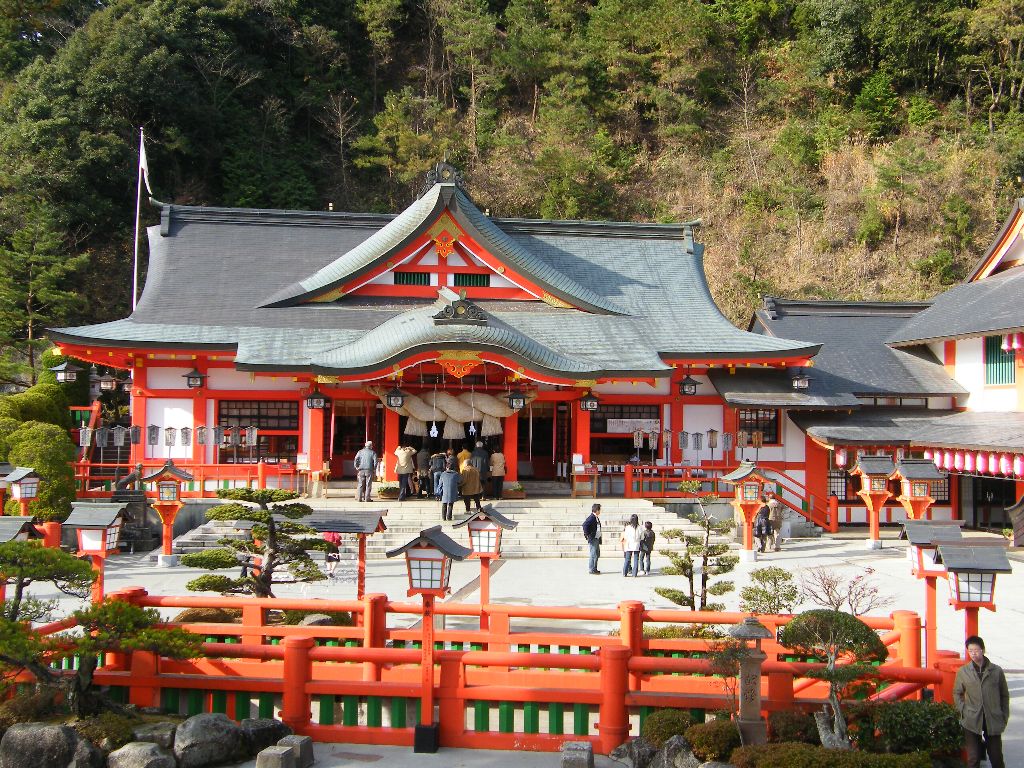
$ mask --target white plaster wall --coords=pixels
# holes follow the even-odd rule
[[[146,380],[148,388],[157,389],[180,389],[184,390],[188,389],[184,376],[193,369],[193,365],[179,368],[175,367],[170,368],[166,367],[150,367],[146,369]]]
[[[301,389],[306,385],[296,381],[290,376],[270,376],[257,374],[251,381],[249,372],[225,368],[214,368],[209,371],[206,386],[208,390],[264,390],[297,391]]]
[[[192,447],[180,445],[180,429],[186,427],[190,428],[194,427],[193,414],[194,399],[189,398],[149,398],[146,403],[146,423],[143,427],[143,437],[146,458],[159,459],[192,459]],[[173,427],[179,430],[175,446],[165,446],[163,432],[165,427]],[[159,445],[148,446],[147,428],[150,424],[160,427]]]
[[[867,524],[867,509],[862,505],[840,505],[838,510],[840,525],[848,523],[854,523]],[[906,513],[902,506],[886,506],[882,511],[880,518],[880,523],[900,523],[906,521]],[[931,508],[931,520],[937,520],[948,521],[953,519],[952,508],[948,505],[944,506],[936,505]]]
[[[203,463],[211,464],[216,463],[215,454],[216,447],[212,443],[212,436],[210,430],[216,425],[215,418],[216,420],[215,402],[212,400],[207,400],[206,407],[206,424],[208,428],[208,437],[207,444],[201,448],[205,455]]]
[[[703,434],[702,447],[699,452],[692,448],[692,435],[697,432],[705,433],[709,429],[719,430],[719,446],[715,450],[715,456],[720,460],[723,451],[721,433],[723,429],[723,409],[721,405],[683,405],[683,430],[691,434],[690,443],[691,447],[684,451],[684,464],[696,464],[698,459],[706,461],[711,460],[711,451],[707,445],[707,435]],[[673,439],[678,440],[677,436],[673,435]]]
[[[970,392],[964,404],[968,410],[1014,412],[1017,408],[1017,394],[1015,385],[985,386],[984,354],[984,339],[979,337],[957,341],[955,372],[955,379]]]
[[[788,413],[784,412],[782,418],[783,422],[782,427],[783,437],[784,457],[787,462],[801,462],[805,460],[805,435],[789,417]]]

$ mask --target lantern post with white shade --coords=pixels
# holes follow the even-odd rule
[[[741,562],[756,562],[757,556],[753,541],[753,532],[754,518],[761,507],[765,484],[771,482],[754,463],[745,461],[736,470],[721,477],[719,481],[735,485],[734,497],[731,503],[736,513],[737,521],[743,525],[743,547],[740,551]]]
[[[519,524],[500,514],[489,504],[452,526],[453,528],[468,527],[471,557],[480,560],[480,600],[481,610],[479,627],[483,631],[489,630],[490,579],[491,561],[500,557],[502,531],[515,529]]]
[[[387,552],[389,558],[405,554],[409,584],[408,596],[421,595],[423,600],[421,650],[422,687],[420,723],[416,725],[414,735],[414,751],[422,753],[436,753],[439,747],[439,727],[434,717],[434,602],[437,597],[444,597],[449,591],[450,568],[453,560],[463,560],[471,554],[470,550],[458,544],[443,532],[440,525],[421,531],[418,536],[403,546]]]
[[[38,497],[40,477],[33,468],[25,467],[17,467],[3,479],[6,483],[12,498],[18,501],[21,516],[29,516],[29,504]]]
[[[192,475],[175,466],[172,460],[168,459],[164,465],[155,472],[143,477],[142,482],[156,484],[156,499],[150,500],[150,505],[156,510],[162,521],[162,553],[158,557],[158,564],[165,567],[177,566],[178,558],[173,553],[173,525],[177,514],[184,505],[180,499],[182,483],[194,480]]]
[[[890,454],[880,456],[861,456],[851,472],[852,475],[861,477],[862,487],[857,493],[865,502],[869,526],[868,549],[881,549],[881,543],[879,525],[881,511],[885,503],[892,495],[889,489],[889,479],[896,469]]]
[[[937,581],[948,577],[944,565],[934,563],[934,555],[937,541],[952,542],[963,540],[961,529],[962,521],[907,520],[899,537],[908,540],[909,544],[907,552],[911,563],[912,572],[916,577],[925,581],[926,595],[925,634],[926,658],[928,665],[932,666],[937,658]]]
[[[1000,573],[1013,573],[1006,551],[1006,542],[990,539],[971,539],[956,541],[937,541],[934,556],[935,563],[945,565],[951,594],[950,603],[956,610],[965,610],[965,638],[979,634],[978,613],[982,607],[995,612],[994,594],[996,575]]]
[[[90,558],[97,573],[92,592],[92,602],[96,604],[102,601],[104,593],[104,573],[105,559],[118,548],[118,541],[124,518],[125,505],[120,503],[91,503],[75,502],[72,506],[72,511],[63,526],[74,529],[76,533],[78,555]]]
[[[924,520],[935,500],[931,495],[932,484],[945,478],[944,474],[928,459],[901,459],[889,477],[899,483],[900,495],[896,497],[905,510],[909,520]]]

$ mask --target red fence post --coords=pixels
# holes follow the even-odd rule
[[[364,606],[362,614],[363,648],[381,648],[385,646],[387,626],[387,615],[386,611],[388,599],[386,594],[370,594],[363,597]],[[380,679],[380,666],[374,662],[365,662],[363,680],[376,681]]]
[[[458,658],[441,658],[440,663],[440,676],[437,694],[439,717],[439,728],[440,744],[447,747],[459,745],[465,728],[464,704],[458,690],[464,685],[463,674],[464,667]]]
[[[316,642],[311,637],[289,637],[284,640],[283,685],[283,697],[280,718],[282,722],[292,728],[295,733],[300,734],[304,732],[309,723],[311,715],[310,697],[306,688],[311,676],[311,662],[308,655]]]
[[[623,601],[619,603],[620,621],[620,640],[630,649],[630,656],[642,657],[643,623],[644,604],[639,601]],[[638,690],[640,686],[640,673],[629,673],[629,685],[631,689]]]
[[[922,668],[921,641],[922,622],[920,616],[914,612],[903,610],[893,611],[891,615],[894,622],[894,629],[900,634],[899,645],[897,656],[904,667]]]
[[[625,700],[628,690],[628,663],[631,656],[630,648],[622,646],[607,646],[600,649],[599,656],[601,662],[600,673],[600,682],[602,693],[598,726],[600,753],[607,755],[626,740],[630,728]]]
[[[508,609],[501,606],[493,606],[489,617],[490,627],[488,637],[497,638],[501,639],[497,642],[488,642],[486,647],[488,651],[497,652],[507,652],[511,649],[508,640],[510,632],[510,618]]]
[[[160,705],[160,686],[142,685],[137,682],[142,677],[155,677],[159,675],[159,657],[155,653],[147,651],[134,651],[131,655],[130,670],[132,683],[129,687],[129,703],[141,708],[156,707]]]
[[[242,626],[241,639],[243,644],[250,644],[261,645],[264,641],[264,636],[262,631],[263,625],[263,617],[264,613],[263,608],[258,605],[243,605],[242,610]]]
[[[838,510],[839,500],[837,496],[831,495],[828,498],[828,529],[830,533],[834,533],[838,532],[839,514]]]
[[[935,700],[953,705],[953,692],[956,673],[966,662],[958,653],[952,651],[940,650],[936,654],[935,667],[942,673],[942,682],[937,685],[935,691]]]

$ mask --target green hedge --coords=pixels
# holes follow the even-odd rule
[[[8,461],[15,466],[32,467],[41,478],[38,498],[29,504],[30,513],[44,521],[55,520],[64,521],[70,513],[72,503],[76,497],[73,463],[75,459],[75,448],[67,431],[63,428],[53,424],[30,421],[23,424],[8,436],[10,447]],[[8,502],[8,510],[17,515],[18,504],[13,499]]]
[[[741,744],[738,728],[734,722],[727,720],[716,720],[705,723],[694,725],[687,729],[684,736],[690,745],[694,756],[703,761],[724,761]]]
[[[804,743],[812,745],[820,745],[820,737],[813,715],[800,711],[783,710],[770,713],[768,719],[769,741],[774,742],[785,742]]]
[[[729,761],[738,768],[933,768],[929,754],[921,752],[910,754],[893,755],[875,754],[853,750],[849,751],[833,750],[801,743],[780,743],[740,747],[732,752]]]
[[[79,360],[61,355],[55,354],[52,348],[43,352],[41,360],[41,368],[38,375],[38,382],[58,386],[64,394],[69,405],[80,406],[86,406],[90,404],[89,365]],[[65,362],[75,365],[82,369],[79,373],[75,382],[58,384],[54,373],[48,369]]]
[[[944,703],[919,701],[897,701],[893,702],[861,702],[850,707],[847,714],[851,739],[858,749],[878,753],[908,753],[925,750],[936,757],[958,753],[962,745],[962,731],[956,711],[952,705]]]
[[[674,709],[661,709],[649,715],[644,721],[641,735],[648,741],[659,748],[670,738],[675,735],[682,735],[694,724],[689,711]]]

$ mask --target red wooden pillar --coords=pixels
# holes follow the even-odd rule
[[[959,484],[960,486],[960,475],[955,472],[948,472],[949,500],[951,510],[951,520],[958,520],[962,518],[961,502]]]
[[[308,445],[309,469],[311,474],[320,472],[323,467],[324,461],[323,445],[324,441],[325,409],[311,409],[310,413]]]
[[[384,443],[381,447],[379,454],[385,465],[385,479],[389,481],[398,480],[394,469],[395,463],[393,459],[395,451],[399,445],[399,415],[391,409],[384,409],[385,419]]]
[[[737,410],[728,406],[723,403],[723,432],[730,433],[736,437],[738,432],[738,415]],[[734,439],[733,448],[729,451],[723,450],[723,459],[726,465],[730,466],[735,463],[735,453],[737,449],[738,440]]]
[[[206,387],[201,387],[194,390],[193,411],[193,433],[192,460],[198,464],[203,464],[207,463],[206,451],[207,445],[198,445],[195,440],[195,435],[198,428],[207,426],[207,407],[208,400]]]
[[[514,482],[518,480],[518,434],[519,412],[516,412],[504,419],[503,450],[506,460],[506,468],[505,481]]]
[[[819,504],[823,504],[828,496],[828,478],[829,456],[826,450],[812,440],[809,436],[805,436],[805,485],[809,496],[815,497]],[[812,500],[807,498],[808,510],[812,509]]]
[[[131,425],[141,428],[141,438],[138,444],[131,444],[130,449],[130,462],[132,466],[144,462],[147,439],[146,431],[147,423],[147,396],[143,394],[148,386],[147,379],[147,370],[141,362],[133,369],[133,390],[130,404],[131,412]]]
[[[678,447],[678,435],[684,430],[684,405],[681,397],[676,397],[671,401],[670,422],[670,427],[673,437],[670,444],[667,456],[670,464],[683,464],[683,459],[682,452]]]
[[[572,433],[571,454],[581,454],[584,463],[588,463],[590,459],[590,412],[581,410],[576,402],[570,400],[570,408],[575,407],[572,417]],[[571,465],[568,470],[571,474]]]
[[[283,678],[288,682],[284,687],[280,717],[281,721],[296,733],[302,734],[310,722],[310,696],[305,689],[311,677],[311,663],[308,655],[315,643],[314,637],[286,637],[284,642]]]

